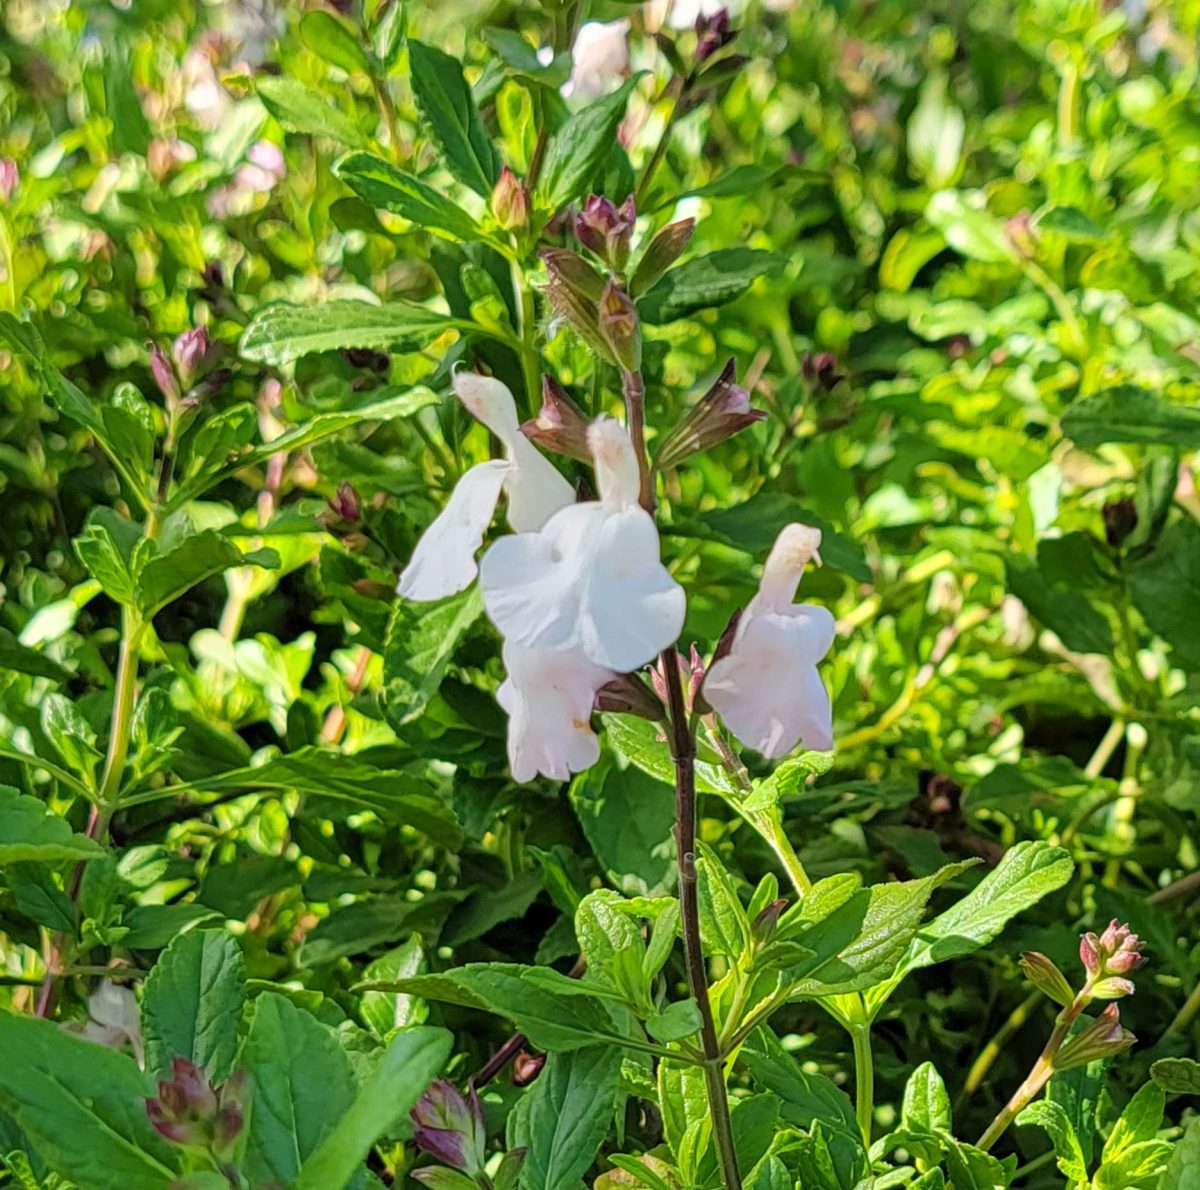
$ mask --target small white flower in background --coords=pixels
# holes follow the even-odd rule
[[[507,641],[502,651],[507,677],[496,693],[497,701],[508,716],[508,758],[513,780],[523,784],[540,774],[559,781],[592,766],[599,759],[599,743],[589,724],[597,691],[615,676],[613,672],[594,664],[579,650],[532,649]]]
[[[597,99],[613,89],[613,85],[627,75],[630,63],[627,36],[631,26],[628,18],[609,22],[587,22],[580,28],[572,50],[572,72],[568,81],[562,88],[562,96],[582,100]]]
[[[638,504],[639,478],[637,460],[626,429],[604,416],[588,427],[588,442],[594,461],[600,500],[569,505],[553,515],[539,532],[519,533],[496,541],[484,556],[479,571],[486,612],[507,641],[535,649],[578,650],[595,665],[622,674],[648,662],[677,639],[685,616],[685,594],[661,563],[658,534],[653,518]]]
[[[454,378],[454,393],[473,417],[492,431],[501,442],[508,459],[488,461],[471,468],[460,478],[443,512],[427,527],[399,581],[398,593],[414,601],[435,601],[460,592],[473,582],[479,569],[474,561],[503,490],[507,495],[507,521],[518,533],[538,530],[556,513],[575,501],[571,485],[521,432],[512,392],[499,380],[461,371]]]
[[[84,1024],[82,1032],[85,1038],[111,1048],[122,1049],[128,1042],[139,1065],[143,1065],[143,1044],[137,999],[133,990],[105,978],[91,994],[88,1001],[89,1020]]]
[[[738,739],[767,758],[781,758],[802,742],[809,749],[826,750],[833,748],[831,703],[816,667],[834,642],[835,619],[824,606],[792,603],[808,560],[819,556],[820,530],[793,522],[780,532],[766,562],[758,592],[747,606],[736,629],[729,654],[713,663],[702,688],[704,697]]]

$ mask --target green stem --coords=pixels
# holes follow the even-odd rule
[[[655,173],[666,152],[679,108],[679,96],[677,92],[672,98],[672,106],[659,138],[645,166],[636,190],[635,205],[638,210],[642,209]]]
[[[521,264],[515,259],[512,264],[513,285],[519,313],[522,370],[529,403],[528,407],[531,412],[535,412],[540,403],[540,359],[537,347],[536,334],[537,329],[535,300],[532,288]]]
[[[641,372],[622,371],[622,390],[625,398],[627,427],[638,462],[640,482],[640,504],[653,515],[655,504],[654,486],[645,445],[645,386]]]
[[[874,1108],[874,1066],[870,1035],[870,1022],[854,1022],[850,1029],[855,1065],[856,1105],[856,1117],[866,1147],[870,1148]]]
[[[1200,983],[1198,983],[1165,1031],[1164,1036],[1176,1033],[1182,1033],[1200,1013]]]
[[[102,841],[106,837],[108,823],[116,808],[120,784],[124,774],[128,753],[131,722],[135,699],[138,663],[137,655],[146,627],[136,609],[127,606],[123,609],[122,634],[116,669],[114,699],[107,753],[98,795],[101,819],[93,836]]]

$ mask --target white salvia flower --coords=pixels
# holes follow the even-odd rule
[[[143,1059],[143,1043],[137,999],[133,990],[104,978],[90,995],[88,1001],[89,1020],[84,1024],[82,1032],[85,1038],[111,1048],[123,1048],[128,1042],[140,1066]]]
[[[653,518],[638,504],[639,482],[637,459],[625,428],[603,416],[588,428],[588,444],[594,460],[600,500],[570,505],[553,515],[539,532],[521,533],[497,540],[481,560],[480,579],[486,611],[506,640],[534,649],[579,650],[593,664],[622,674],[645,664],[678,638],[685,615],[685,594],[661,563],[657,530]]]
[[[597,690],[615,676],[613,672],[594,664],[579,650],[533,649],[508,641],[502,651],[508,677],[497,691],[497,700],[508,716],[508,753],[510,770],[516,782],[525,784],[539,774],[561,781],[592,766],[599,757],[599,743],[589,724]]]
[[[630,63],[627,37],[631,24],[627,18],[608,22],[587,22],[579,29],[572,51],[572,74],[562,89],[563,96],[587,101],[607,94],[628,72]]]
[[[520,431],[515,402],[510,390],[499,380],[459,371],[453,380],[454,393],[472,415],[493,432],[501,442],[508,459],[488,461],[471,468],[460,478],[443,512],[427,527],[399,581],[398,593],[414,601],[435,601],[465,590],[477,575],[476,556],[503,489],[508,494],[507,521],[516,532],[539,530],[553,514],[574,502],[572,487]]]
[[[788,753],[802,742],[810,749],[827,750],[833,748],[831,703],[816,667],[834,642],[835,619],[824,606],[792,603],[804,569],[811,558],[819,557],[820,530],[794,522],[781,530],[765,564],[758,592],[748,605],[738,625],[729,654],[709,667],[702,694],[737,738],[766,757],[775,759]]]

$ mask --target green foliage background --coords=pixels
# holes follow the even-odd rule
[[[525,173],[541,126],[562,127],[567,61],[538,62],[536,45],[568,46],[570,12],[531,5],[7,1],[0,13],[0,152],[20,177],[0,203],[0,974],[0,1155],[13,1185],[165,1185],[181,1170],[140,1118],[131,1167],[78,1148],[28,1109],[34,1071],[65,1039],[29,1020],[36,1010],[81,1028],[102,967],[115,963],[142,994],[147,1071],[162,1074],[191,1024],[163,1023],[204,970],[230,999],[210,1043],[227,1075],[236,1052],[289,1095],[321,1084],[329,1123],[388,1076],[385,1044],[433,1047],[452,1031],[451,1076],[464,1081],[508,1035],[509,1024],[470,998],[359,987],[485,961],[570,966],[580,950],[571,919],[589,889],[660,898],[674,888],[671,798],[654,729],[610,719],[601,764],[566,787],[507,780],[498,642],[471,593],[430,610],[394,601],[395,576],[459,475],[489,449],[447,393],[451,366],[479,361],[509,383],[530,417],[529,346],[592,413],[617,406],[617,375],[547,315],[532,251],[518,260],[516,289],[487,200],[501,160]],[[664,548],[690,599],[686,635],[707,650],[755,588],[758,563],[786,520],[820,524],[825,564],[803,588],[839,616],[839,638],[822,672],[833,696],[837,750],[830,768],[778,783],[785,831],[813,878],[919,879],[963,858],[985,861],[926,894],[941,911],[1016,845],[1039,839],[1069,852],[1074,875],[981,951],[908,976],[875,1023],[878,1128],[899,1124],[906,1081],[926,1058],[943,1074],[958,1136],[977,1137],[1038,1056],[1055,1011],[1019,974],[1020,951],[1044,951],[1075,979],[1077,934],[1119,916],[1144,937],[1149,962],[1121,1016],[1140,1044],[1111,1070],[1094,1116],[1105,1133],[1155,1059],[1197,1057],[1200,596],[1200,255],[1199,5],[1189,0],[1120,7],[1089,0],[760,4],[735,14],[741,62],[676,119],[640,209],[646,234],[685,212],[698,218],[684,273],[644,299],[649,420],[661,436],[732,355],[768,419],[665,478]],[[500,1078],[486,1103],[491,1135],[539,1136],[559,1094],[604,1124],[584,1158],[527,1185],[574,1185],[676,1135],[644,1071],[566,1069],[559,1054],[529,1093]],[[630,18],[633,69],[622,133],[545,204],[635,189],[670,111],[656,9],[595,0],[592,19]],[[714,780],[702,802],[701,838],[744,901],[776,860]],[[164,402],[147,351],[202,323],[214,342],[173,433],[174,472],[162,480]],[[853,1091],[850,1039],[808,1000],[773,1019],[800,1069]],[[72,1092],[121,1119],[149,1079],[97,1047]],[[105,790],[121,640],[141,678],[119,788]],[[1040,1129],[1010,1132],[1025,1186],[1063,1185]],[[439,53],[461,58],[480,121],[457,140],[437,124],[457,77]],[[397,199],[370,157],[389,159],[426,187]],[[406,1176],[402,1125],[371,1159]],[[736,1097],[767,1086],[751,1060],[731,1078]],[[350,1179],[388,1121],[340,1157]],[[1193,1101],[1169,1087],[1167,1127],[1187,1122]],[[105,844],[89,838],[89,802],[104,803]],[[292,1184],[261,1146],[247,1165]],[[312,1066],[280,1071],[299,1034]],[[659,29],[686,55],[695,35]],[[315,1120],[305,1158],[329,1132]]]

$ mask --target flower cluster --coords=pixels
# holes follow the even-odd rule
[[[210,1153],[219,1160],[227,1158],[236,1148],[243,1135],[250,1094],[249,1079],[244,1071],[238,1070],[221,1088],[211,1086],[203,1070],[187,1059],[175,1057],[172,1064],[172,1079],[159,1081],[157,1097],[144,1100],[145,1109],[151,1125],[167,1140],[182,1147]]]

